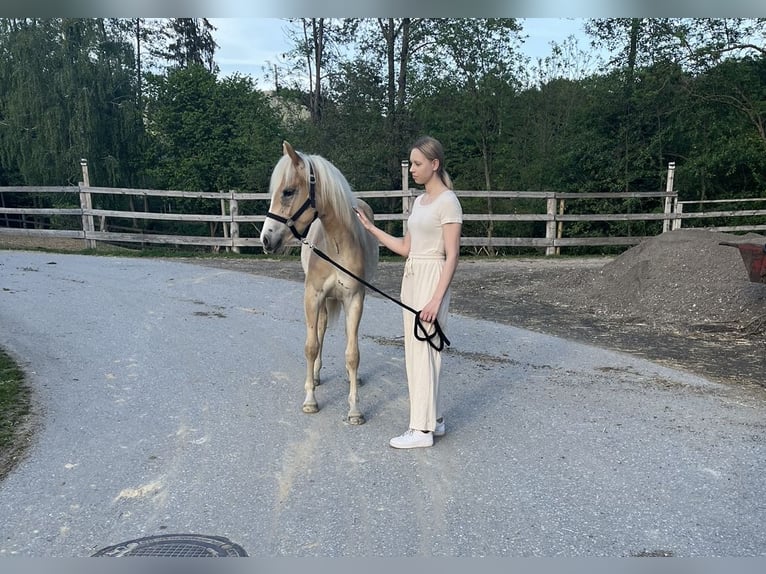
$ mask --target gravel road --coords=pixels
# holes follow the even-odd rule
[[[361,406],[369,422],[359,427],[345,425],[346,393],[340,325],[329,331],[318,415],[302,414],[303,347],[302,286],[293,281],[170,261],[10,251],[0,253],[0,342],[27,370],[34,390],[38,429],[25,459],[0,484],[0,556],[83,557],[118,542],[164,533],[194,533],[228,537],[255,557],[478,556],[762,556],[766,551],[766,404],[763,387],[726,385],[636,357],[480,319],[453,314],[449,324],[452,346],[445,355],[446,434],[432,448],[401,452],[387,447],[388,439],[401,431],[407,420],[400,313],[389,301],[369,297],[361,329]]]

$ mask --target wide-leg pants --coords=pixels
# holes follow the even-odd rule
[[[436,350],[426,341],[420,341],[415,336],[415,315],[405,308],[403,312],[405,357],[410,406],[410,419],[409,428],[426,431],[433,431],[438,417],[442,416],[440,400],[440,377],[442,362],[441,352]],[[401,301],[416,310],[421,310],[432,297],[444,266],[444,257],[424,257],[412,256],[407,259],[401,286]],[[440,326],[445,334],[451,293],[449,289],[443,299],[437,317]],[[433,332],[433,324],[423,323],[429,332]]]

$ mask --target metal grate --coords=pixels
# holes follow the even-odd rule
[[[106,547],[96,552],[92,557],[133,557],[137,556],[146,557],[195,558],[240,557],[246,557],[247,553],[242,547],[223,537],[188,534],[169,534],[141,538]]]

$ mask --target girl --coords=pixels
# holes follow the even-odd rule
[[[361,213],[357,213],[364,227],[383,245],[391,251],[407,258],[401,286],[401,301],[414,309],[421,309],[420,318],[425,323],[432,323],[437,319],[445,334],[450,298],[450,286],[458,263],[462,222],[462,208],[453,190],[452,181],[444,167],[444,151],[440,141],[425,135],[414,143],[410,152],[410,173],[417,184],[424,186],[425,192],[416,198],[407,223],[407,231],[403,237],[395,237],[378,228]],[[446,431],[439,400],[441,364],[441,352],[435,349],[426,341],[417,340],[414,331],[415,315],[404,309],[404,326],[405,359],[410,405],[409,428],[402,435],[389,440],[393,448],[432,447],[434,435],[441,436]]]

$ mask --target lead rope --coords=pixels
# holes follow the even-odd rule
[[[420,312],[387,294],[365,280],[359,277],[338,263],[333,260],[316,246],[305,239],[300,240],[316,253],[320,257],[342,271],[376,292],[397,304],[415,315],[414,332],[415,338],[421,341],[426,341],[431,347],[437,351],[442,351],[445,345],[449,347],[451,343],[442,330],[436,318],[433,323],[434,329],[433,333],[429,334],[420,317]],[[438,342],[433,341],[438,336]]]

